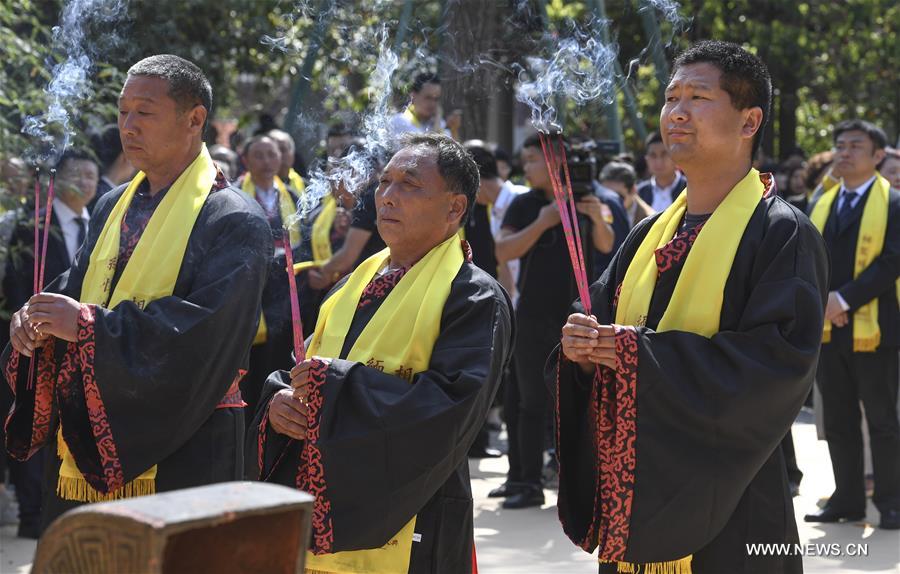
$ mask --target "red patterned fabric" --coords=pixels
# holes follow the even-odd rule
[[[469,243],[465,240],[461,240],[462,249],[465,257],[465,261],[471,263],[473,262],[473,252],[471,247]]]
[[[81,368],[85,402],[92,431],[100,461],[102,476],[98,477],[91,474],[85,474],[85,479],[98,491],[104,493],[111,492],[125,485],[124,475],[102,398],[94,375],[95,341],[94,326],[97,308],[93,305],[82,304],[78,322],[78,333],[75,345],[78,359]]]
[[[616,370],[602,369],[601,380],[601,400],[598,425],[598,443],[600,486],[599,556],[601,560],[623,561],[627,546],[635,482],[636,394],[638,359],[638,337],[634,327],[616,326]]]
[[[242,408],[247,406],[247,403],[243,401],[239,385],[241,381],[248,372],[244,369],[240,369],[233,382],[224,396],[217,405],[215,409],[230,408]]]
[[[384,299],[399,282],[409,269],[406,268],[400,268],[381,275],[376,276],[366,287],[360,297],[358,305],[358,310],[366,307],[377,301]]]
[[[18,409],[10,412],[5,421],[5,428],[7,429],[6,446],[10,456],[19,461],[27,460],[37,452],[47,441],[51,432],[51,422],[56,381],[56,365],[54,347],[52,341],[35,350],[33,358],[37,371],[33,411],[22,415],[30,415],[31,423],[27,428],[31,431],[27,435],[10,431],[9,426]],[[15,395],[15,383],[19,375],[20,353],[12,350],[6,369],[5,375]]]
[[[314,554],[323,554],[331,552],[334,540],[331,507],[327,494],[327,486],[321,452],[317,445],[319,435],[321,414],[324,398],[321,390],[326,380],[326,374],[330,363],[329,359],[312,358],[309,374],[310,381],[307,399],[307,439],[301,454],[301,461],[296,479],[297,488],[308,492],[315,497],[312,519],[313,539],[310,549]]]
[[[4,374],[8,384],[13,394],[15,394],[15,384],[17,377],[20,358],[20,354],[18,351],[12,350],[6,366]]]
[[[658,271],[658,276],[669,270],[684,259],[705,224],[701,223],[695,227],[678,234],[668,243],[655,251],[655,255]]]

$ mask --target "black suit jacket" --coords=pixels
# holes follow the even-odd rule
[[[33,214],[19,221],[10,242],[6,273],[3,283],[4,305],[7,311],[11,313],[17,311],[33,294],[33,267],[34,263],[33,252],[34,237]],[[47,250],[44,279],[45,286],[67,270],[71,265],[60,225],[55,213],[51,215],[51,222]],[[43,240],[43,219],[45,211],[41,209],[41,240]]]
[[[653,187],[652,180],[647,180],[638,186],[638,195],[649,205],[653,206]],[[677,176],[677,183],[671,193],[671,197],[672,203],[685,188],[687,183],[684,175],[679,172]]]
[[[829,291],[838,291],[850,308],[851,313],[874,299],[878,298],[878,317],[881,334],[881,348],[900,346],[900,313],[897,300],[896,281],[900,275],[900,192],[891,188],[889,192],[888,221],[882,253],[858,277],[854,278],[854,266],[863,210],[871,196],[871,185],[856,205],[844,225],[838,225],[837,213],[840,203],[839,197],[834,200],[823,233],[831,260],[831,277]],[[852,320],[846,328],[832,328],[832,343],[852,351]],[[819,200],[809,207],[810,215]]]

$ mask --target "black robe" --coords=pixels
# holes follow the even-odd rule
[[[693,554],[693,573],[794,572],[802,570],[801,556],[779,557],[748,556],[745,543],[799,542],[780,443],[810,391],[821,339],[828,280],[828,262],[822,238],[807,218],[780,198],[767,197],[756,207],[741,241],[725,286],[719,332],[709,338],[682,331],[656,332],[696,234],[689,231],[678,235],[656,255],[661,270],[651,302],[646,326],[621,329],[617,336],[618,374],[606,391],[611,395],[612,430],[597,429],[597,381],[554,351],[548,366],[548,375],[558,377],[558,454],[560,462],[559,514],[567,535],[587,551],[594,550],[602,533],[601,510],[595,507],[600,461],[615,454],[597,444],[619,444],[623,461],[634,460],[634,475],[617,467],[605,486],[611,489],[608,510],[614,524],[605,542],[628,563],[667,562]],[[617,295],[630,261],[658,215],[637,224],[603,276],[590,288],[593,311],[601,325],[614,323]],[[630,421],[622,414],[636,404]]]
[[[512,306],[504,290],[483,271],[467,261],[456,276],[442,314],[440,334],[434,346],[428,370],[418,374],[412,382],[369,366],[339,358],[313,362],[312,379],[320,400],[310,393],[309,403],[319,405],[311,419],[318,420],[315,444],[320,455],[308,468],[301,464],[301,444],[271,430],[267,422],[267,404],[275,393],[290,386],[287,372],[272,373],[263,391],[263,400],[250,430],[258,436],[248,436],[247,465],[264,479],[293,487],[302,485],[297,473],[311,473],[306,487],[316,496],[311,550],[332,552],[382,547],[416,514],[416,531],[422,539],[413,542],[410,573],[443,572],[455,574],[472,571],[473,539],[473,506],[467,459],[468,450],[485,419],[510,354],[513,335]],[[373,280],[354,316],[341,356],[345,357],[398,279],[389,275]]]
[[[250,345],[255,332],[268,259],[272,249],[271,233],[261,210],[238,190],[230,187],[220,174],[191,232],[172,295],[151,302],[142,310],[129,300],[111,309],[83,304],[77,343],[58,341],[36,352],[37,364],[34,388],[27,389],[29,360],[7,347],[2,356],[3,371],[17,395],[6,426],[8,452],[17,459],[25,459],[46,443],[55,451],[57,421],[62,420],[65,438],[79,469],[92,487],[103,493],[131,480],[157,464],[156,491],[164,491],[236,479],[242,477],[243,405],[236,385],[246,370]],[[90,257],[107,217],[127,186],[123,186],[106,194],[98,204],[83,249],[79,251],[73,267],[44,290],[79,299]],[[48,468],[48,496],[43,523],[49,524],[57,515],[81,503],[59,499],[55,493],[59,461]],[[123,237],[135,237],[123,228]]]

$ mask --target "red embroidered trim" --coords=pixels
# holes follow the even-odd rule
[[[28,460],[32,456],[46,443],[51,431],[50,425],[53,407],[53,396],[56,383],[56,368],[54,339],[36,350],[31,360],[36,361],[37,373],[34,391],[34,405],[31,413],[22,413],[31,417],[30,434],[22,436],[15,432],[9,432],[8,424],[19,409],[12,410],[5,420],[5,427],[7,431],[7,450],[14,459],[20,461]],[[15,386],[18,376],[19,365],[21,354],[12,350],[5,373],[15,396]]]
[[[18,370],[21,353],[12,349],[4,373],[6,379],[11,391],[15,396],[15,386],[18,376]]]
[[[613,301],[612,306],[614,310],[617,308],[621,293],[622,287],[622,283],[619,283],[619,284],[616,288]]]
[[[296,479],[297,488],[308,492],[315,497],[312,519],[313,539],[310,550],[315,554],[330,553],[333,546],[333,527],[330,501],[327,496],[327,489],[321,453],[316,443],[319,437],[321,411],[324,399],[320,390],[325,383],[327,370],[330,364],[329,359],[313,358],[310,370],[310,388],[307,400],[308,413],[307,438],[303,449]]]
[[[258,439],[257,448],[258,446],[257,459],[259,472],[258,477],[259,480],[264,481],[263,473],[264,469],[264,452],[267,434],[269,409],[271,405],[271,400],[266,405],[261,421],[258,427]]]
[[[382,275],[376,276],[366,287],[360,297],[357,309],[361,309],[373,303],[386,297],[390,292],[399,282],[409,269],[401,268]]]
[[[776,195],[777,191],[777,187],[775,179],[772,173],[761,173],[759,177],[760,177],[760,181],[764,184],[764,189],[763,198],[767,198]]]
[[[248,370],[239,369],[238,373],[232,384],[224,396],[216,406],[215,409],[230,408],[242,408],[247,406],[247,403],[243,401],[239,385],[240,382],[246,374]]]
[[[462,248],[466,262],[473,263],[473,253],[472,249],[470,245],[465,239],[461,240]]]
[[[85,402],[100,461],[100,465],[103,473],[102,477],[95,477],[86,473],[85,477],[95,489],[103,493],[111,492],[125,485],[124,475],[117,452],[117,448],[110,428],[106,411],[95,379],[94,366],[95,342],[94,326],[96,310],[95,306],[82,304],[78,320],[77,351],[82,373]]]
[[[695,241],[705,223],[704,222],[689,230],[687,230],[677,235],[668,243],[655,251],[655,256],[658,269],[658,276],[669,270],[684,258]]]
[[[41,348],[38,359],[33,424],[30,450],[28,456],[32,456],[46,442],[50,435],[50,425],[53,406],[53,397],[56,381],[55,340],[51,340]]]
[[[601,560],[623,561],[627,545],[635,483],[636,395],[638,360],[638,337],[634,327],[616,326],[616,370],[604,369],[599,423],[601,512],[600,521],[599,556]]]

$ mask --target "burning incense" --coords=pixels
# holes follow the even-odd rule
[[[300,312],[297,286],[294,272],[293,255],[291,249],[290,239],[288,229],[283,229],[283,239],[285,250],[286,266],[286,270],[288,277],[290,297],[293,338],[295,360],[298,364],[305,360],[305,347],[302,323],[300,317]]]
[[[52,213],[53,207],[56,169],[51,169],[49,179],[46,211],[44,221],[43,242],[41,248],[41,254],[39,267],[39,275],[37,279],[35,294],[43,290],[44,286],[46,259],[48,247]],[[34,252],[37,253],[37,247]]]
[[[542,149],[549,173],[553,189],[555,202],[559,211],[562,225],[580,299],[587,314],[591,312],[588,281],[576,209],[565,156],[564,145],[561,134],[559,138],[560,155],[555,154],[554,144],[549,135],[539,132]],[[561,170],[566,178],[565,186],[561,180]]]

